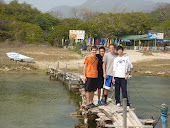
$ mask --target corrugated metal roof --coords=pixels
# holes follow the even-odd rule
[[[144,34],[146,35],[125,35],[120,37],[120,39],[124,39],[135,40],[152,40],[148,38],[148,34]]]

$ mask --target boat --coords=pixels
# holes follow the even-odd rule
[[[30,62],[28,63],[34,62],[34,59],[30,57],[24,55],[14,52],[10,52],[6,53],[8,57],[12,60],[23,62]]]

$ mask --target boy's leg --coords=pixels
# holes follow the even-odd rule
[[[102,98],[103,100],[104,96],[104,90],[106,89],[103,89]]]
[[[131,105],[130,104],[127,96],[127,80],[126,80],[122,78],[121,81],[122,97],[124,98],[127,98],[127,106]]]
[[[87,105],[90,104],[90,92],[86,92],[86,95]]]
[[[93,90],[92,92],[89,93],[91,93],[90,96],[90,104],[93,103],[94,94]]]
[[[106,104],[107,100],[108,90],[106,89],[104,89],[104,101]]]
[[[86,95],[87,105],[90,104],[91,104],[91,84],[90,86],[91,82],[91,78],[87,78],[87,81],[85,83],[85,89]]]
[[[98,101],[100,101],[101,89],[98,88]]]
[[[107,96],[109,91],[111,87],[112,80],[112,76],[107,76],[107,78],[104,83],[104,102],[107,103]]]
[[[116,104],[120,103],[120,85],[121,87],[120,79],[119,78],[115,78],[115,94]]]

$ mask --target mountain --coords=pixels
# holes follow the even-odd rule
[[[94,11],[102,12],[106,13],[107,12],[119,13],[118,12],[136,12],[151,12],[154,8],[156,4],[154,1],[150,0],[86,0],[84,3],[78,6],[58,6],[48,11],[49,12],[61,12],[63,16],[63,18],[67,18],[72,17],[70,10],[73,8],[87,8]]]

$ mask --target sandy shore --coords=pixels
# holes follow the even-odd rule
[[[130,58],[131,62],[134,63],[142,61],[146,61],[158,59],[170,59],[170,53],[152,53],[152,55],[147,55],[147,56],[142,53],[138,51],[132,50],[125,50],[124,53],[127,53]],[[74,60],[75,59],[71,60],[67,60],[69,61],[64,60],[60,60],[59,63],[60,61],[60,68],[64,68],[66,67],[66,63],[70,65],[69,67],[73,67],[71,68],[77,67],[77,66],[79,62],[81,66],[82,66],[84,62],[84,58],[82,56],[82,58]],[[36,61],[37,65],[38,63],[39,68],[43,69],[47,67],[47,66],[56,67],[58,63],[58,61],[57,59],[56,62],[52,62],[40,61]],[[86,54],[90,54],[90,52],[87,53],[86,51]]]
[[[58,48],[49,46],[47,47],[43,47],[40,45],[27,45],[16,47],[7,45],[5,46],[0,46],[0,70],[10,71],[13,70],[23,70],[27,69],[31,70],[38,69],[42,70],[47,69],[47,67],[57,68],[59,61],[59,68],[64,70],[67,66],[68,71],[78,71],[78,68],[82,73],[82,69],[84,61],[84,55],[88,55],[92,53],[88,52],[84,52],[83,50],[82,55],[81,55],[72,51],[61,49],[63,48]],[[150,52],[139,51],[131,50],[125,50],[124,53],[127,53],[130,58],[130,59],[134,66],[134,70],[133,71],[135,75],[147,75],[170,76],[170,52],[165,52],[167,53],[161,52],[152,52],[150,55]],[[6,55],[7,52],[15,52],[31,57],[35,59],[35,64],[19,63],[17,63],[9,61],[9,59]]]
[[[144,54],[138,51],[132,50],[125,50],[124,52],[128,54],[132,63],[141,61],[145,61],[157,59],[170,59],[170,53],[154,53],[153,51],[152,55],[147,55],[149,56],[143,55]]]

